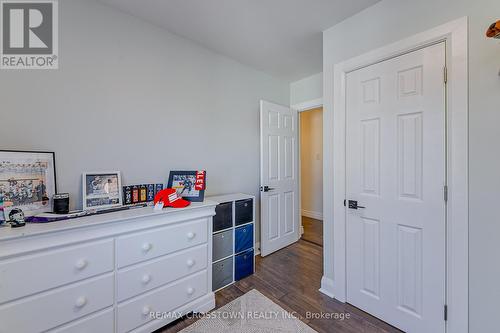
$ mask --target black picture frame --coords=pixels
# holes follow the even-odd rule
[[[14,199],[9,196],[10,206],[4,206],[4,212],[6,213],[14,208],[21,208],[26,216],[32,216],[41,213],[52,211],[53,201],[53,195],[58,193],[57,190],[57,182],[56,163],[55,152],[47,151],[21,150],[16,150],[0,149],[0,186],[14,177],[11,176],[16,175],[17,170],[12,171],[12,175],[6,176],[9,179],[3,179],[3,164],[13,161],[19,162],[24,158],[28,163],[30,157],[34,159],[43,157],[48,162],[47,169],[47,173],[43,188],[46,192],[43,196],[43,200],[35,201],[33,200],[35,199],[21,198]],[[27,177],[23,175],[23,179],[13,179],[17,182],[21,181],[26,182],[35,179],[24,179]],[[27,194],[31,193],[33,195],[35,192],[32,184],[32,190],[28,192],[25,187],[25,193]],[[0,192],[3,197],[6,193]]]
[[[177,192],[182,198],[191,202],[203,202],[204,200],[205,189],[201,190],[190,189],[190,187],[183,184],[179,186],[179,183],[184,181],[183,178],[189,179],[191,187],[194,187],[197,173],[197,171],[170,171],[167,188],[174,188]],[[205,187],[206,189],[206,171],[205,173]],[[187,193],[185,192],[187,188]]]

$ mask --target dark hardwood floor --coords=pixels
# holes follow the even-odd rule
[[[319,220],[302,216],[302,223],[304,230],[304,234],[302,235],[302,239],[311,242],[320,246],[323,246],[323,222]]]
[[[348,304],[344,304],[328,297],[318,291],[322,274],[322,248],[310,242],[299,240],[298,242],[264,258],[257,256],[256,261],[256,273],[216,293],[216,303],[217,309],[253,289],[256,289],[286,310],[297,315],[304,322],[318,332],[353,333],[370,333],[397,332],[401,331]],[[181,319],[157,331],[163,333],[177,332],[193,323],[195,319]],[[349,314],[349,319],[342,320],[338,319],[310,318],[307,313],[323,313]]]

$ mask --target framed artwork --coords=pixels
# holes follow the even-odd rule
[[[24,151],[4,150],[0,150],[0,202],[3,202],[4,212],[6,217],[13,208],[18,208],[22,210],[26,216],[32,216],[41,213],[52,211],[52,205],[53,195],[57,193],[56,185],[55,156],[55,152]]]
[[[84,173],[82,177],[83,197],[83,210],[97,210],[122,206],[122,194],[121,173],[118,171],[111,171],[109,172],[90,172]]]
[[[202,170],[203,171],[171,171],[169,177],[167,188],[174,188],[179,196],[189,201],[194,202],[201,202],[204,200],[204,196],[206,185],[206,171]]]

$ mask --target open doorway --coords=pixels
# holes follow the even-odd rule
[[[323,107],[312,108],[299,113],[300,137],[299,147],[300,157],[299,161],[300,165],[300,198],[301,211],[300,211],[302,230],[302,239],[323,247],[323,142]]]

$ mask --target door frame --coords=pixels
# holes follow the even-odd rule
[[[299,232],[299,240],[304,232],[304,228],[302,222],[302,207],[301,203],[302,195],[302,181],[301,172],[302,168],[301,161],[301,136],[300,125],[301,113],[312,110],[318,108],[323,108],[323,98],[319,98],[310,100],[300,103],[292,105],[291,108],[297,111],[298,116],[297,123],[297,127],[298,161],[298,197],[298,210],[299,208],[298,216],[300,217]],[[324,136],[323,139],[324,142]],[[324,212],[321,213],[324,214]]]
[[[447,310],[446,332],[468,332],[468,186],[468,17],[463,17],[430,30],[337,64],[332,68],[325,68],[325,90],[324,125],[324,184],[324,273],[321,283],[321,292],[340,301],[345,302],[347,297],[346,264],[346,210],[343,204],[346,192],[345,178],[346,174],[346,75],[350,72],[371,65],[441,42],[445,42],[448,81],[446,87],[446,133],[448,198],[446,212],[446,298]],[[333,79],[333,89],[328,89],[332,83]],[[328,142],[334,142],[329,147]]]

